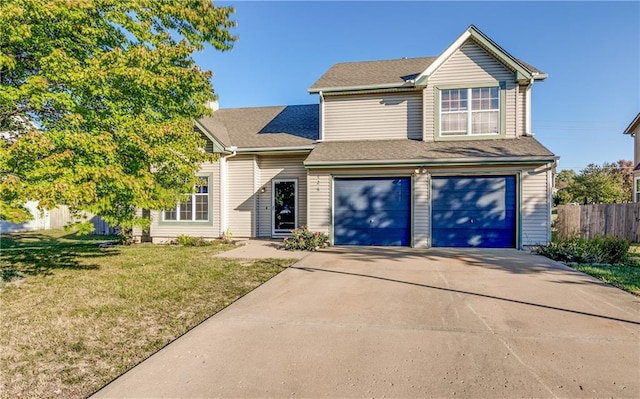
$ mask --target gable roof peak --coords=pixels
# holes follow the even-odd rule
[[[403,58],[372,61],[346,62],[336,63],[307,90],[311,93],[329,92],[341,92],[367,90],[394,89],[415,89],[425,85],[430,75],[449,59],[451,55],[465,44],[468,40],[472,40],[514,72],[516,79],[522,83],[530,84],[532,80],[542,80],[548,77],[545,73],[514,57],[499,46],[483,33],[474,25],[470,26],[450,45],[439,56],[429,57]]]
[[[482,47],[515,73],[518,81],[525,83],[534,80],[544,80],[547,76],[546,74],[528,64],[521,61],[510,54],[486,35],[478,28],[472,24],[453,42],[452,42],[430,66],[422,73],[417,77],[416,84],[426,84],[428,78],[454,54],[458,50],[466,43],[470,40],[472,40]]]

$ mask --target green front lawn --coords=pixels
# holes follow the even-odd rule
[[[610,265],[604,266],[582,265],[575,266],[576,269],[584,273],[588,274],[616,287],[634,294],[640,295],[640,244],[636,243],[631,243],[629,250],[629,259],[626,265]]]
[[[590,275],[616,287],[637,295],[640,295],[640,267],[621,265],[600,266],[582,265],[572,266],[577,270]]]
[[[61,231],[26,233],[0,237],[0,266],[2,273],[0,284],[0,366],[2,376],[0,394],[3,398],[24,397],[80,398],[89,395],[196,325],[272,277],[295,261],[278,259],[259,261],[243,261],[215,258],[215,254],[233,247],[222,244],[198,247],[162,246],[148,244],[102,248],[96,245],[106,237],[95,236],[79,237]]]

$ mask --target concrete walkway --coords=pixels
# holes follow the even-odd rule
[[[308,256],[202,324],[98,392],[95,398],[152,397],[375,397],[560,398],[640,398],[640,298],[611,287],[550,260],[514,250],[431,250],[375,248],[331,248]]]
[[[251,239],[244,241],[238,241],[239,247],[232,250],[217,254],[215,257],[249,259],[264,259],[268,258],[301,259],[308,255],[310,252],[300,251],[288,251],[281,248],[282,240],[269,240]]]

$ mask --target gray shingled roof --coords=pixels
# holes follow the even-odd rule
[[[241,148],[288,147],[311,145],[319,138],[319,115],[318,104],[299,105],[247,108],[219,109],[210,117],[203,118],[198,121],[210,134],[227,147],[234,146]]]
[[[489,160],[496,160],[512,158],[525,158],[551,160],[555,158],[554,154],[547,149],[532,137],[521,137],[517,139],[478,140],[425,142],[412,140],[385,140],[364,142],[360,141],[345,141],[323,142],[318,144],[305,161],[305,165],[319,165],[331,163],[368,163],[400,161],[405,162],[430,162],[459,160],[463,162],[474,159]]]
[[[428,68],[438,57],[422,57],[420,58],[405,58],[401,59],[372,61],[339,63],[334,65],[308,89],[312,92],[322,89],[349,88],[391,85],[401,85],[409,80],[414,79]],[[545,75],[545,73],[518,58],[512,57],[525,68],[531,72],[536,74]]]
[[[311,86],[309,90],[339,87],[353,87],[374,85],[395,84],[401,84],[408,80],[413,79],[426,70],[427,68],[438,57],[423,57],[419,58],[408,58],[392,60],[339,63],[334,65],[318,80]]]

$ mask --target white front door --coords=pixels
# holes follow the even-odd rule
[[[297,227],[297,180],[293,179],[278,179],[272,181],[272,235],[276,236],[281,235],[287,235]]]

